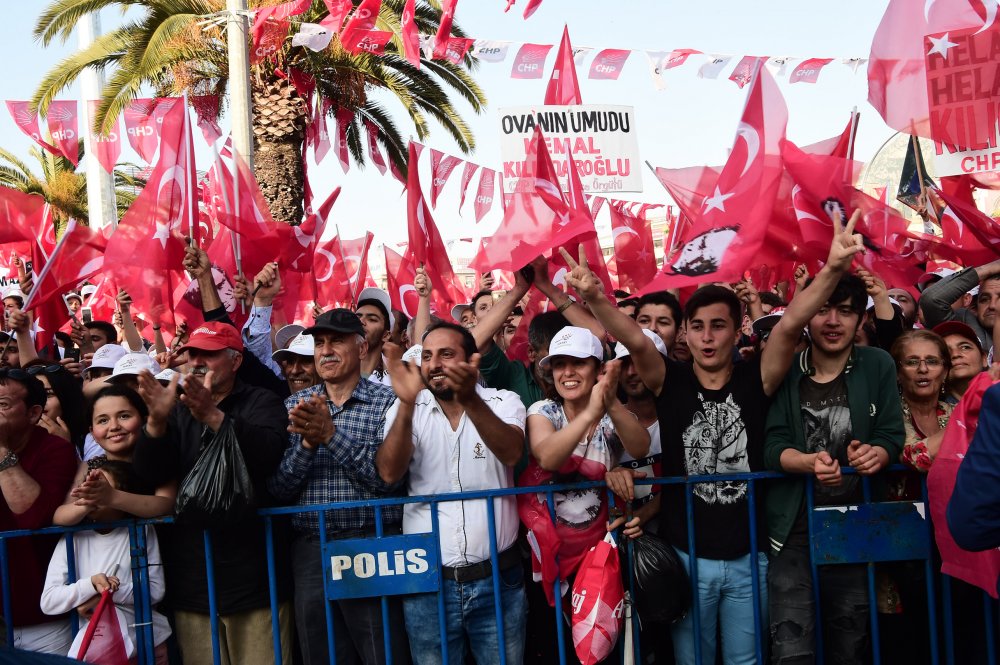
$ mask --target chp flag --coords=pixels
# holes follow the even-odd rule
[[[543,131],[546,144],[556,166],[562,190],[568,189],[567,172],[565,158],[571,155],[577,165],[584,191],[588,193],[642,192],[642,177],[634,107],[611,105],[584,105],[562,106],[545,105],[541,106],[510,107],[500,109],[502,173],[506,194],[514,193],[522,176],[522,168],[528,157],[528,149],[536,127]]]

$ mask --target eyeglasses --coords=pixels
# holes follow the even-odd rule
[[[920,364],[923,363],[930,369],[941,367],[944,363],[940,358],[932,357],[930,358],[908,358],[903,361],[902,365],[909,369],[915,369],[919,368]]]
[[[49,375],[57,373],[63,369],[63,365],[54,364],[50,365],[34,365],[25,370],[28,375],[35,376],[42,373]]]

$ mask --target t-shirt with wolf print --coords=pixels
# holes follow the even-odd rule
[[[671,476],[728,474],[763,470],[763,447],[766,416],[771,399],[764,394],[759,359],[734,364],[730,381],[720,389],[710,390],[700,385],[691,364],[668,361],[666,379],[657,401],[657,412],[660,423],[664,473]],[[742,480],[696,484],[693,488],[693,507],[696,537],[695,545],[697,557],[721,560],[739,559],[750,551],[750,524],[748,502],[748,484]],[[660,533],[683,552],[689,550],[684,486],[668,485],[664,487],[660,516]],[[762,551],[767,540],[764,530],[762,484],[755,487],[758,525],[757,548]]]
[[[833,380],[825,383],[819,383],[805,375],[800,382],[800,399],[802,422],[807,453],[828,452],[832,458],[839,461],[842,469],[848,467],[847,449],[852,437],[852,424],[847,393],[846,376],[842,373]],[[832,487],[816,483],[814,493],[816,505],[827,505],[858,502],[861,498],[858,475],[843,475],[841,485]]]

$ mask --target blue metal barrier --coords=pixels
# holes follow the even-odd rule
[[[823,656],[819,569],[821,565],[866,564],[872,663],[881,663],[879,621],[875,582],[875,564],[890,561],[922,561],[925,574],[928,611],[927,623],[933,664],[939,661],[942,634],[945,663],[956,662],[950,578],[935,574],[933,535],[926,503],[926,483],[922,483],[922,499],[916,502],[872,502],[868,478],[862,478],[864,503],[842,511],[826,506],[816,507],[811,480],[806,491],[815,608],[817,661],[822,662]],[[274,521],[305,512],[318,513],[321,553],[330,541],[326,533],[327,511],[365,507],[373,509],[375,539],[384,537],[383,508],[416,503],[430,503],[431,523],[437,562],[441,562],[438,507],[444,502],[486,500],[495,617],[501,663],[506,663],[505,639],[496,526],[496,500],[512,500],[519,494],[544,495],[551,519],[555,521],[555,493],[571,490],[605,488],[604,482],[594,482],[343,502],[318,505],[280,507],[258,510],[265,536],[274,663],[282,663]],[[70,576],[75,580],[72,534],[77,531],[118,526],[129,527],[134,593],[137,658],[139,665],[154,664],[152,614],[145,532],[146,526],[173,522],[172,517],[152,520],[129,520],[107,524],[0,532],[0,580],[3,584],[2,605],[5,616],[11,616],[8,540],[44,534],[66,534]],[[789,476],[780,473],[762,472],[636,480],[639,485],[684,485],[694,636],[701,635],[693,494],[694,484],[727,481],[747,481],[747,506],[751,516],[756,516],[759,499],[758,483]],[[763,583],[754,556],[749,557],[754,597],[753,619],[756,636],[756,659],[763,664],[768,656],[769,627],[765,624],[760,592]],[[214,663],[222,662],[211,531],[205,531],[204,542]],[[996,663],[995,601],[983,592],[983,611],[986,625],[985,648],[989,663]],[[567,631],[560,601],[553,607],[560,664],[576,662],[575,655],[566,653]],[[438,564],[438,618],[443,662],[448,662],[443,578]],[[641,619],[630,607],[625,615],[632,623],[634,662],[642,662]],[[336,662],[333,601],[327,600],[324,607],[331,664]],[[630,542],[620,542],[627,575],[626,592],[635,599]],[[749,538],[752,553],[758,551],[757,521],[751,518]],[[389,597],[380,596],[383,625],[390,626]],[[382,632],[387,664],[393,663],[389,630]],[[696,661],[702,662],[701,640],[696,637],[693,642]],[[6,644],[14,644],[14,628],[6,623]],[[556,598],[561,597],[558,579],[554,589]],[[608,491],[608,504],[614,506],[615,497]],[[617,652],[622,658],[626,646],[621,644]],[[938,617],[938,597],[943,610]],[[916,511],[923,506],[922,518]]]

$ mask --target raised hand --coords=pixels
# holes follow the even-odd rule
[[[149,411],[149,415],[147,423],[147,431],[153,434],[153,424],[165,425],[167,418],[177,399],[177,384],[179,380],[179,375],[173,377],[167,388],[160,384],[148,370],[142,370],[138,376],[138,392],[146,404]]]
[[[183,261],[183,267],[191,275],[193,279],[197,279],[211,272],[211,264],[208,256],[206,252],[193,244],[188,244],[185,249],[185,255]]]
[[[466,362],[460,362],[452,367],[445,367],[444,372],[447,386],[453,391],[458,402],[464,404],[476,397],[476,388],[478,377],[478,372],[481,356],[477,352]]]
[[[603,285],[599,278],[590,270],[583,244],[579,249],[579,260],[574,260],[564,248],[560,247],[559,250],[570,269],[565,278],[567,285],[571,287],[583,298],[589,302],[599,297],[603,292]]]
[[[494,285],[494,279],[491,272],[486,272],[488,273],[483,273],[480,279],[479,286],[479,291],[491,291]]]
[[[212,380],[214,375],[214,371],[209,371],[203,375],[193,374],[187,375],[184,384],[184,392],[180,397],[181,402],[188,408],[195,420],[216,430],[224,418],[223,412],[218,408],[212,394]]]
[[[428,276],[424,267],[421,266],[415,269],[415,276],[413,286],[420,298],[429,298],[432,292],[432,283],[430,277]]]
[[[611,361],[605,364],[605,368],[592,390],[588,408],[595,420],[599,420],[611,407],[617,399],[617,390],[620,373],[620,361]]]
[[[749,304],[756,303],[759,299],[759,293],[749,277],[745,277],[744,279],[738,282],[733,285],[734,291],[739,299],[743,302]]]
[[[132,304],[132,299],[125,289],[120,289],[116,297],[116,301],[121,309],[124,311],[128,311]]]
[[[826,265],[834,270],[845,271],[849,268],[855,255],[865,251],[861,235],[854,233],[855,226],[861,217],[861,210],[857,208],[843,227],[838,221],[834,221],[833,237],[829,254]]]
[[[865,269],[859,269],[856,274],[864,283],[867,294],[875,300],[884,295],[888,297],[885,283],[882,279]]]
[[[281,289],[281,279],[277,263],[268,263],[259,271],[254,280],[254,288],[257,292],[254,301],[256,305],[259,302],[261,306],[266,306],[270,304]]]

